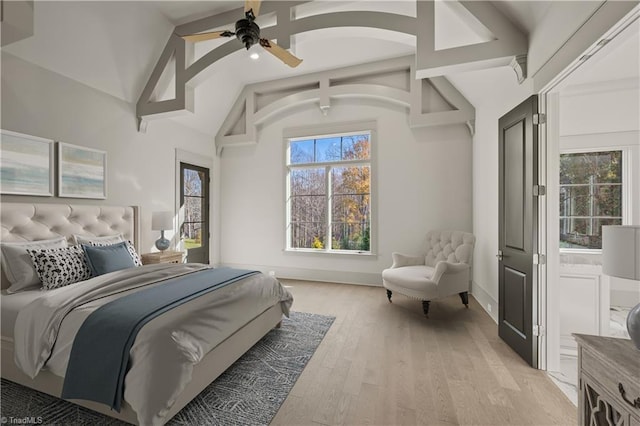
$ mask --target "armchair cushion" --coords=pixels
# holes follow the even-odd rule
[[[394,252],[392,254],[393,264],[390,268],[398,268],[408,266],[421,265],[425,265],[425,260],[423,256],[413,256],[405,255],[400,253]]]
[[[399,268],[386,269],[382,273],[384,286],[393,291],[397,291],[407,296],[423,300],[427,300],[437,297],[437,285],[431,279],[434,273],[434,268],[424,265],[412,265]]]

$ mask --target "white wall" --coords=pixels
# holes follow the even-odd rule
[[[134,105],[55,73],[39,67],[2,51],[2,111],[2,129],[48,138],[72,144],[105,150],[107,154],[108,172],[108,196],[106,200],[63,199],[55,197],[2,196],[0,200],[6,202],[53,202],[122,205],[136,205],[141,207],[141,252],[149,252],[159,235],[159,231],[151,231],[151,212],[157,210],[173,210],[175,192],[174,177],[175,147],[210,157],[214,157],[213,138],[177,124],[170,120],[158,120],[145,134],[137,132]]]
[[[383,105],[337,101],[332,103],[328,116],[324,117],[316,105],[303,107],[260,128],[258,145],[224,149],[221,159],[221,261],[226,265],[258,268],[264,271],[272,270],[281,277],[381,285],[380,272],[391,265],[391,252],[419,253],[425,233],[430,229],[457,229],[470,231],[472,222],[471,179],[471,136],[464,125],[411,130],[408,126],[407,112],[403,109]],[[374,178],[379,189],[372,199],[377,208],[377,256],[310,254],[284,252],[285,242],[285,162],[283,129],[308,125],[377,120],[377,139],[374,143]]]
[[[498,251],[498,161],[498,119],[532,94],[531,80],[527,80],[523,85],[519,85],[511,70],[506,67],[501,72],[484,74],[482,84],[494,85],[498,88],[493,95],[478,101],[476,105],[476,130],[473,140],[473,229],[477,239],[474,254],[474,264],[472,292],[477,301],[488,311],[488,305],[491,304],[491,316],[497,323],[498,307],[498,262],[495,256]]]

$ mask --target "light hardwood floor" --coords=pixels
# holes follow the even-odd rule
[[[577,409],[542,371],[531,369],[497,336],[497,326],[471,296],[470,309],[466,310],[457,296],[431,302],[429,319],[423,317],[421,303],[394,293],[393,304],[388,304],[384,288],[351,285],[282,280],[294,296],[293,310],[336,316],[335,321],[273,420],[272,425],[573,425],[577,423]]]

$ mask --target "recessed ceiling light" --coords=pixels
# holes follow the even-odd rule
[[[255,60],[259,59],[260,55],[256,52],[254,52],[250,54],[250,58],[254,60]]]

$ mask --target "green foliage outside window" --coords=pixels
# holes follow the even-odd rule
[[[289,189],[290,237],[289,244],[291,248],[304,248],[325,249],[325,241],[330,233],[331,250],[370,251],[370,222],[371,210],[370,187],[371,180],[370,153],[370,136],[365,134],[294,141],[290,141],[289,164]],[[329,223],[328,216],[329,212],[331,219]]]
[[[560,248],[595,249],[601,249],[601,229],[603,225],[622,225],[622,151],[607,151],[605,152],[591,152],[564,154],[560,156]]]

